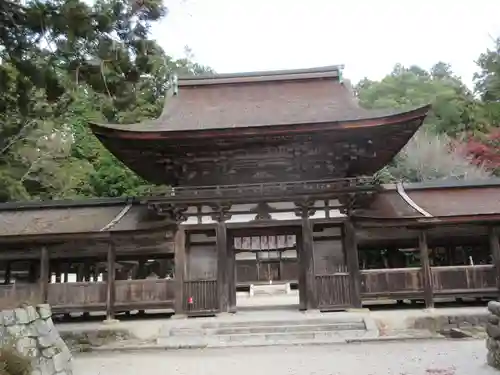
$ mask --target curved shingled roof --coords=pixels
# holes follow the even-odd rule
[[[135,172],[152,183],[180,186],[213,186],[255,183],[315,180],[370,175],[389,163],[422,124],[431,106],[424,106],[408,110],[367,110],[359,106],[349,82],[342,80],[341,66],[330,66],[311,69],[212,75],[180,78],[173,87],[159,118],[129,125],[106,124],[91,124],[93,132],[109,150]]]
[[[487,180],[469,181],[438,181],[408,184],[403,184],[405,193],[414,204],[429,214],[428,218],[410,205],[402,196],[395,185],[385,185],[369,207],[355,211],[354,216],[361,220],[396,220],[413,219],[425,222],[437,222],[447,218],[476,216],[477,218],[500,215],[500,179],[492,178]]]
[[[359,121],[374,119],[386,119],[405,114],[409,111],[379,110],[368,110],[360,108],[350,86],[341,81],[341,66],[329,66],[319,68],[295,70],[224,74],[179,78],[178,83],[178,91],[176,95],[169,96],[166,100],[163,112],[159,118],[133,124],[107,124],[91,123],[94,132],[101,134],[114,130],[120,132],[180,132],[200,130],[232,129],[246,127],[269,126]],[[428,106],[417,109],[427,112]]]

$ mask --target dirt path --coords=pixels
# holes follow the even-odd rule
[[[475,341],[439,341],[396,343],[379,343],[326,346],[244,348],[171,351],[169,352],[86,355],[76,357],[74,375],[106,375],[110,374],[131,375],[141,374],[198,375],[329,375],[486,375],[498,373],[484,364],[486,352],[483,340]]]

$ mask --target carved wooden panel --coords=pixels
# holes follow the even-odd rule
[[[286,136],[263,136],[223,138],[209,142],[189,139],[177,140],[125,141],[106,139],[106,146],[136,172],[152,182],[177,186],[203,186],[243,184],[339,178],[373,173],[391,160],[394,155],[403,147],[419,125],[418,121],[391,126],[362,129],[333,130],[312,134],[294,134]]]

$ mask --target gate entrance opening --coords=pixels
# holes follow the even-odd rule
[[[290,307],[299,308],[299,263],[297,239],[300,226],[286,228],[279,227],[273,228],[249,228],[230,231],[230,237],[229,242],[232,247],[230,255],[234,256],[236,305],[237,309],[254,309],[274,307]]]

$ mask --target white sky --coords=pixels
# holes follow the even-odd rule
[[[366,76],[372,79],[379,79],[390,72],[395,63],[415,64],[427,69],[439,61],[450,63],[454,71],[470,85],[476,68],[474,60],[492,44],[492,37],[500,36],[500,0],[413,0],[345,0],[165,0],[170,9],[170,15],[153,29],[153,35],[167,52],[175,57],[183,57],[185,45],[193,50],[196,61],[209,66],[219,72],[230,72],[298,68],[340,64],[345,64],[345,76],[355,82]]]

